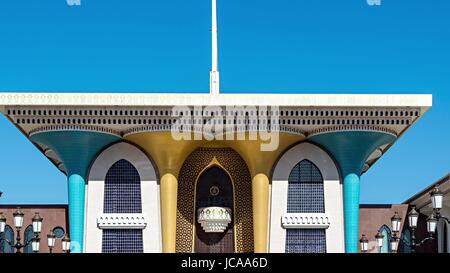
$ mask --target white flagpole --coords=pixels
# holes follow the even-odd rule
[[[216,0],[212,0],[212,24],[211,28],[212,38],[212,61],[210,75],[210,94],[220,94],[219,83],[218,60],[218,55],[217,34],[218,30],[217,29],[217,11]]]

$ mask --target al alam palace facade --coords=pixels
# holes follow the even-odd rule
[[[256,253],[279,252],[314,253],[357,252],[359,192],[362,175],[432,106],[431,95],[223,94],[173,94],[43,93],[0,93],[0,110],[8,120],[54,164],[55,168],[67,175],[69,232],[72,243],[72,253],[129,252],[217,252]],[[173,128],[186,128],[179,132]]]

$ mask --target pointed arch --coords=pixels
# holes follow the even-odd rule
[[[383,239],[383,244],[380,250],[380,253],[390,253],[391,251],[390,243],[391,235],[391,230],[388,226],[384,225],[380,227],[380,233],[384,236]]]
[[[3,240],[1,243],[0,248],[0,253],[14,253],[14,248],[7,243],[6,239],[7,240],[13,243],[14,241],[14,232],[11,226],[7,225],[5,227],[4,235],[3,235],[6,240]]]
[[[114,163],[108,171],[105,178],[104,201],[104,213],[142,213],[141,190],[141,180],[137,169],[128,161],[124,159],[121,159]]]
[[[304,159],[295,165],[292,169],[289,175],[288,182],[287,213],[325,213],[324,202],[324,193],[323,176],[319,169],[314,163],[307,159]]]
[[[24,231],[24,242],[29,242],[34,236],[33,227],[32,225],[28,225],[26,229]],[[23,250],[24,253],[33,253],[32,249],[32,245],[30,244],[28,244]]]

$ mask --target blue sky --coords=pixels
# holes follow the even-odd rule
[[[450,160],[449,122],[450,108],[450,0],[382,0],[381,6],[369,6],[365,0],[338,1],[334,0],[218,0],[219,16],[219,67],[221,74],[221,92],[229,93],[433,93],[433,106],[362,178],[361,203],[396,203],[401,202],[449,172]],[[0,2],[0,91],[99,92],[208,92],[210,59],[210,0],[160,0],[120,1],[81,0],[81,6],[68,6],[65,0],[6,0]],[[4,192],[1,203],[67,203],[65,177],[17,130],[2,116],[0,120],[0,190]]]

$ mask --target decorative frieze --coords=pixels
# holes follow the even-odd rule
[[[287,229],[294,228],[302,228],[313,229],[318,228],[325,229],[329,227],[330,223],[329,217],[324,213],[286,213],[281,216],[281,221],[283,228]]]
[[[100,215],[97,219],[97,224],[98,228],[103,229],[144,229],[147,225],[147,221],[143,215],[144,214],[135,214],[121,213],[119,214],[113,213],[109,214],[104,214]]]

